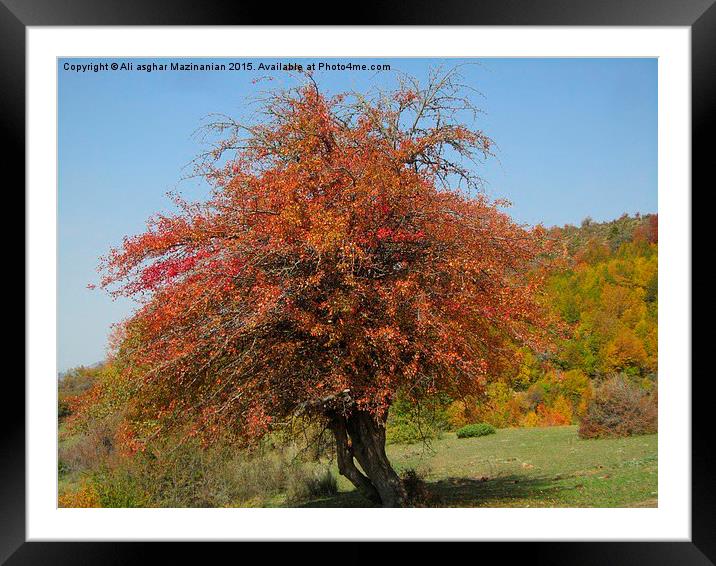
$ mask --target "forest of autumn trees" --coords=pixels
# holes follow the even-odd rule
[[[565,260],[553,264],[544,286],[544,306],[561,322],[561,331],[554,336],[554,350],[547,356],[522,348],[516,348],[514,365],[488,385],[483,395],[468,402],[457,401],[448,408],[448,418],[454,426],[479,419],[497,426],[548,426],[576,423],[583,416],[596,388],[611,377],[619,376],[645,392],[653,392],[657,387],[658,333],[658,219],[657,215],[633,216],[625,215],[616,220],[600,223],[587,219],[579,226],[554,227],[548,231]]]

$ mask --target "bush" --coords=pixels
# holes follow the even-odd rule
[[[547,406],[541,403],[537,408],[536,413],[539,420],[539,426],[559,426],[572,424],[572,406],[566,398],[560,395],[554,402],[552,406]]]
[[[297,468],[292,475],[289,475],[287,489],[287,500],[294,502],[332,496],[338,493],[337,481],[330,469],[309,470],[305,468]]]
[[[446,408],[446,417],[448,425],[451,430],[456,430],[468,424],[469,421],[467,416],[468,412],[468,407],[466,402],[461,400],[455,400]]]
[[[93,420],[87,424],[85,431],[69,438],[60,443],[58,454],[58,468],[61,473],[81,472],[97,468],[115,454],[115,437],[117,422],[111,419]]]
[[[68,371],[58,382],[58,417],[61,422],[72,414],[72,401],[82,394],[89,390],[95,382],[102,368],[89,368],[81,366]]]
[[[301,450],[295,446],[283,446],[280,450],[269,445],[246,449],[237,448],[228,443],[202,449],[197,441],[189,440],[177,445],[177,440],[157,443],[146,451],[120,457],[106,457],[89,469],[81,469],[95,495],[97,507],[190,507],[195,508],[265,506],[284,496],[287,502],[293,503],[337,494],[337,480],[325,464],[305,461]],[[62,494],[70,503],[80,496],[72,494]]]
[[[540,383],[535,383],[530,386],[525,395],[525,403],[530,410],[535,410],[540,405],[544,403],[545,393],[544,389]]]
[[[218,507],[253,506],[260,502],[265,502],[288,488],[295,475],[300,473],[297,463],[293,461],[290,454],[269,449],[237,450],[228,445],[203,448],[196,441],[187,441],[173,448],[169,443],[157,451],[157,457],[153,457],[151,453],[139,454],[125,464],[131,467],[131,475],[147,492],[152,506],[163,507],[192,507],[199,508]],[[291,488],[294,493],[299,491],[295,486]]]
[[[497,431],[495,429],[492,425],[485,423],[480,423],[478,424],[473,424],[467,425],[458,430],[456,434],[458,438],[463,438],[478,437],[493,434]]]
[[[88,483],[83,483],[78,489],[58,495],[58,507],[65,508],[94,508],[101,507],[101,503],[100,498],[92,485]]]
[[[410,444],[422,441],[435,439],[440,437],[443,430],[448,427],[446,413],[441,399],[430,400],[417,405],[404,398],[399,396],[391,407],[386,427],[386,443],[391,444]]]
[[[150,502],[148,493],[144,490],[140,482],[135,478],[130,469],[125,468],[115,469],[105,469],[92,473],[91,480],[93,491],[97,494],[100,507],[109,508],[129,508],[148,507],[152,506]]]
[[[401,473],[401,480],[406,493],[408,506],[413,507],[428,507],[434,501],[423,478],[419,475],[417,471],[413,469],[407,469]]]
[[[536,427],[540,426],[540,419],[535,411],[530,411],[523,416],[519,424],[521,427],[525,427],[529,428]]]
[[[72,414],[70,404],[66,398],[60,398],[58,401],[58,419],[61,421],[65,419]]]
[[[58,476],[62,476],[70,472],[69,466],[64,462],[63,461],[58,459]]]
[[[653,433],[657,432],[657,421],[658,417],[656,392],[650,393],[631,383],[624,376],[616,376],[611,378],[595,390],[594,395],[580,424],[579,436],[583,438],[620,437]]]
[[[498,428],[505,428],[516,425],[519,420],[521,409],[521,403],[522,395],[517,396],[509,384],[501,381],[489,383],[486,389],[486,395],[479,404],[475,417],[470,422],[480,421]]]
[[[101,371],[101,367],[90,368],[82,366],[70,370],[58,381],[58,391],[61,396],[76,396],[88,390],[93,384]]]
[[[441,432],[438,428],[422,423],[417,423],[413,421],[396,419],[387,426],[386,435],[386,444],[414,444],[419,442],[437,439],[441,437]]]

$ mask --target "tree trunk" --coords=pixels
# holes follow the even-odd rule
[[[329,416],[329,425],[336,439],[337,460],[340,473],[350,480],[363,495],[370,500],[385,507],[403,507],[406,503],[406,495],[401,480],[393,469],[385,452],[385,425],[378,423],[370,413],[354,409],[346,415],[335,412]],[[362,471],[355,465],[354,458],[358,463]]]

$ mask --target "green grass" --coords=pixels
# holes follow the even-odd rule
[[[445,433],[441,439],[424,444],[392,444],[387,447],[388,456],[398,472],[412,468],[422,475],[433,498],[431,505],[450,507],[652,507],[657,505],[657,434],[617,439],[582,440],[577,436],[577,426],[542,428],[498,429],[495,434],[482,437],[458,439],[454,433]],[[337,471],[334,463],[333,472],[337,477],[339,493],[334,496],[318,498],[299,505],[306,507],[365,507],[370,506]],[[245,507],[286,507],[297,506],[284,492],[235,502],[230,506]],[[59,493],[75,490],[80,485],[83,471],[59,475]],[[78,439],[64,437],[61,445],[70,445]]]
[[[438,506],[455,507],[652,507],[657,505],[657,435],[612,439],[583,440],[578,438],[576,426],[543,428],[501,429],[494,435],[477,438],[457,439],[455,434],[445,434],[442,439],[432,441],[428,444],[390,445],[386,450],[397,471],[412,468],[422,474]],[[362,507],[369,506],[344,478],[339,477],[339,495],[308,502],[307,507]]]

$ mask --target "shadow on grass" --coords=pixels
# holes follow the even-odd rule
[[[436,499],[436,505],[444,507],[468,507],[493,506],[498,507],[509,506],[509,500],[521,500],[527,502],[532,499],[536,501],[541,499],[549,492],[554,493],[565,488],[549,478],[527,478],[517,475],[511,475],[483,480],[468,478],[450,478],[427,484],[430,490]]]
[[[425,483],[432,498],[430,507],[500,507],[509,506],[509,500],[521,500],[526,503],[531,500],[542,501],[545,495],[552,494],[571,488],[558,484],[554,478],[527,478],[517,475],[511,475],[494,478],[484,479],[462,478],[451,478]],[[356,491],[338,493],[334,496],[323,498],[302,503],[297,507],[326,508],[365,508],[374,506]]]

